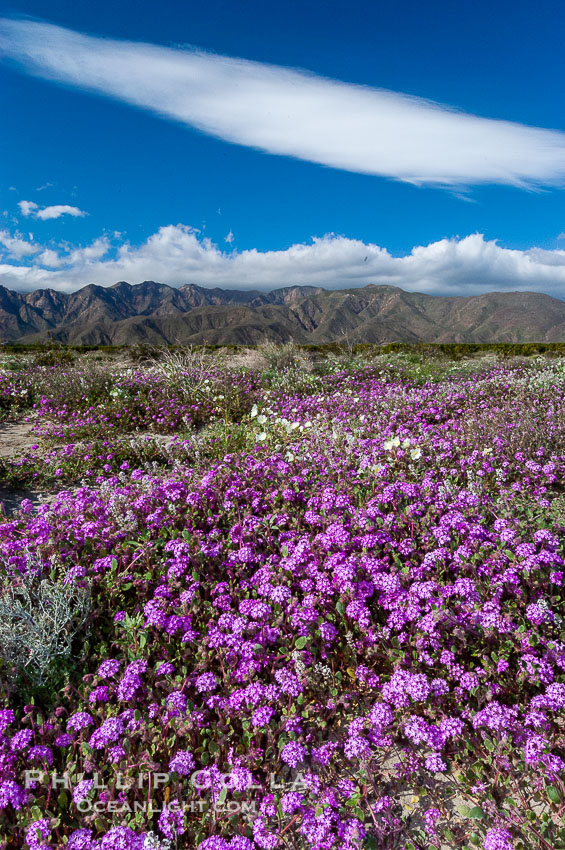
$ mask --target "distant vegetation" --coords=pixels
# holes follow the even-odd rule
[[[565,356],[565,342],[491,343],[405,343],[399,342],[382,344],[334,342],[335,343],[294,345],[296,349],[315,354],[325,355],[329,353],[339,355],[348,354],[374,356],[391,353],[406,353],[428,358],[444,357],[456,360],[490,352],[505,357],[521,356],[526,357],[542,354],[560,356]],[[182,351],[187,347],[180,345],[152,346],[139,344],[129,345],[67,345],[51,342],[17,343],[19,342],[0,344],[0,353],[13,354],[34,354],[55,360],[64,359],[67,355],[97,352],[110,355],[126,351],[132,359],[154,358],[168,351]],[[192,350],[207,353],[235,353],[247,350],[261,350],[264,344],[250,345],[208,345],[191,345]]]

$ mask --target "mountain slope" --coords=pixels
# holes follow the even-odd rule
[[[151,281],[133,285],[122,281],[109,288],[91,285],[69,294],[47,289],[21,294],[0,286],[0,342],[53,340],[71,344],[153,344],[198,343],[251,345],[270,340],[277,342],[324,343],[346,338],[351,342],[565,342],[565,303],[549,296],[531,292],[494,292],[476,296],[436,296],[406,292],[396,287],[372,285],[357,289],[331,290],[308,286],[293,286],[268,292],[209,289],[192,284],[175,288]]]

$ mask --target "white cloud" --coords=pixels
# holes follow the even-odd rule
[[[40,208],[37,203],[30,201],[23,200],[17,203],[21,212],[25,217],[32,216],[41,220],[46,220],[57,219],[64,215],[69,215],[75,217],[83,217],[88,214],[75,206],[63,205],[54,205]]]
[[[231,228],[229,232],[224,239],[225,243],[232,244],[234,240],[234,235]]]
[[[413,183],[455,186],[479,183],[499,183],[523,186],[562,184],[565,176],[565,133],[470,115],[437,103],[391,91],[343,83],[301,71],[205,53],[194,49],[177,49],[91,37],[42,22],[2,19],[0,23],[0,52],[31,74],[123,100],[230,142],[351,171],[384,176]]]
[[[31,201],[23,200],[18,202],[18,205],[23,216],[27,217],[35,213],[38,208],[38,204]]]
[[[407,290],[435,294],[472,295],[492,291],[535,290],[565,298],[565,250],[544,250],[535,247],[524,251],[505,248],[479,234],[453,239],[442,239],[424,246],[416,246],[406,256],[396,257],[378,245],[331,234],[279,251],[223,250],[192,228],[181,224],[162,227],[138,247],[125,242],[114,249],[106,236],[85,247],[60,246],[59,250],[32,245],[2,232],[0,243],[5,246],[5,257],[0,259],[0,285],[24,291],[45,286],[70,292],[92,282],[106,287],[122,279],[134,283],[151,279],[174,286],[191,283],[210,287],[268,289],[292,285],[313,285],[332,289],[358,287],[373,283],[398,286]],[[7,262],[8,256],[17,257],[23,258],[37,253],[27,265]]]
[[[70,251],[64,259],[66,264],[72,266],[87,264],[100,259],[106,255],[110,249],[110,243],[107,237],[100,237],[88,246],[75,249]]]
[[[57,251],[50,249],[45,249],[35,257],[35,265],[44,266],[50,268],[58,268],[64,265],[64,260]]]
[[[11,235],[8,231],[2,230],[0,233],[0,244],[4,249],[4,253],[9,257],[16,259],[22,259],[34,255],[40,250],[40,246],[32,244],[26,240],[19,234]]]
[[[35,214],[37,218],[43,220],[56,219],[64,215],[69,215],[75,217],[83,217],[88,214],[75,206],[63,205],[53,205],[41,209]]]
[[[76,269],[83,269],[93,261],[99,260],[109,252],[110,248],[110,243],[107,237],[100,237],[90,244],[84,247],[72,248],[65,243],[59,247],[67,250],[64,254],[62,250],[45,249],[33,259],[33,264],[37,267],[59,268],[64,267],[69,270]]]

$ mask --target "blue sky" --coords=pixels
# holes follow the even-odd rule
[[[390,283],[421,291],[469,294],[496,289],[534,289],[565,298],[565,116],[562,106],[564,9],[562,3],[452,3],[287,0],[283,5],[265,1],[128,3],[118,0],[88,4],[57,1],[1,6],[0,47],[0,212],[0,283],[22,290],[45,286],[70,290],[90,282],[108,285],[120,279],[246,287],[271,287],[294,282],[333,286]]]

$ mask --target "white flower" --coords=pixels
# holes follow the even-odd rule
[[[411,450],[410,455],[411,459],[414,460],[418,460],[421,456],[421,450],[418,446],[417,448]]]
[[[252,417],[250,418],[254,418],[256,417],[258,413],[258,409],[256,404],[254,404],[251,410],[250,416]]]
[[[267,433],[263,431],[263,432],[260,433],[256,435],[256,441],[262,442],[266,440],[267,438]]]
[[[257,423],[261,425],[265,423],[267,421],[267,417],[265,415],[261,414],[262,415],[257,416]]]
[[[407,438],[403,440],[401,445],[403,449],[404,448],[408,448],[410,446],[411,442],[409,438]]]

